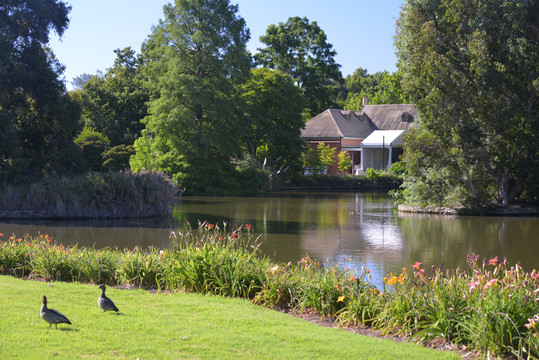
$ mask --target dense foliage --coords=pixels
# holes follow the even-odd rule
[[[130,48],[114,50],[117,56],[113,66],[105,74],[92,76],[83,86],[83,118],[85,125],[94,128],[108,138],[112,147],[120,145],[132,145],[144,127],[141,121],[147,114],[147,107],[146,103],[149,99],[148,93],[143,86],[143,78],[141,72],[143,60],[141,55],[136,56],[134,51]]]
[[[353,74],[346,76],[345,81],[347,94],[347,98],[343,109],[359,111],[364,106],[363,99],[366,98],[369,104],[402,104],[409,103],[409,99],[404,93],[402,86],[402,79],[403,75],[401,71],[390,73],[386,71],[369,74],[366,69],[361,68],[357,68]]]
[[[261,36],[260,41],[267,46],[259,50],[255,57],[258,64],[273,69],[278,69],[292,76],[304,93],[306,106],[304,116],[306,120],[310,119],[326,109],[335,107],[339,96],[339,90],[343,82],[339,64],[336,63],[334,59],[336,52],[328,41],[326,35],[316,22],[311,22],[306,18],[292,17],[285,23],[273,24],[268,27],[265,35]]]
[[[4,215],[9,217],[10,213],[28,213],[35,217],[44,218],[131,218],[166,215],[170,213],[178,195],[177,186],[163,173],[147,171],[132,173],[128,170],[123,172],[89,173],[79,176],[45,177],[24,187],[7,185],[0,188],[0,211],[5,211]]]
[[[64,70],[46,45],[53,30],[61,37],[70,22],[68,16],[70,9],[65,3],[56,0],[28,1],[18,1],[1,1],[0,7],[0,182],[28,180],[47,173],[59,172],[64,173],[74,170],[73,156],[77,153],[72,140],[80,128],[78,121],[78,108],[65,93],[65,88],[59,76]]]
[[[301,115],[303,107],[303,100],[301,92],[294,84],[292,78],[278,70],[270,70],[266,68],[251,69],[251,76],[247,82],[241,86],[241,96],[246,106],[245,115],[250,123],[250,129],[244,133],[246,151],[257,160],[258,164],[271,164],[273,171],[286,170],[296,174],[301,168],[301,156],[305,144],[301,137],[301,130],[305,126]]]
[[[403,73],[405,90],[417,105],[421,115],[420,140],[407,139],[413,143],[407,152],[407,161],[412,164],[409,175],[409,195],[426,199],[428,193],[463,192],[462,203],[467,198],[482,204],[494,201],[505,206],[514,199],[538,202],[539,159],[537,149],[539,129],[537,98],[539,78],[539,2],[510,0],[469,1],[409,0],[404,5],[398,24],[397,44],[400,69]],[[413,165],[416,161],[422,162],[421,167]],[[430,202],[440,203],[438,196]]]
[[[136,154],[131,161],[131,167],[135,170],[146,168],[160,169],[173,175],[180,185],[195,193],[214,194],[223,188],[222,181],[230,181],[224,188],[237,189],[240,185],[234,184],[235,170],[230,160],[241,155],[241,135],[248,126],[237,102],[238,94],[235,87],[249,76],[250,58],[246,50],[246,43],[249,38],[249,32],[243,19],[237,15],[238,7],[230,4],[228,0],[182,0],[164,7],[164,19],[155,27],[145,46],[148,58],[144,71],[148,80],[147,84],[152,94],[149,104],[149,115],[145,119],[146,127],[135,144]]]

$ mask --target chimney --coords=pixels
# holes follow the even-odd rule
[[[364,97],[362,98],[363,102],[363,106],[369,105],[368,104],[368,98],[366,97]]]

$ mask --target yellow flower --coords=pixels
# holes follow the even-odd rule
[[[397,282],[397,278],[391,273],[388,274],[389,277],[384,277],[384,282],[385,280],[386,284],[390,285],[390,286],[396,283]]]
[[[344,295],[339,297],[338,298],[337,302],[344,302],[345,296]]]

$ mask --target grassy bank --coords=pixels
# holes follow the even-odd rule
[[[455,354],[426,349],[418,345],[360,336],[340,329],[325,328],[284,314],[259,307],[245,300],[195,294],[154,294],[141,290],[118,290],[110,288],[106,291],[120,309],[120,313],[102,313],[96,302],[99,292],[97,286],[72,283],[26,281],[0,275],[0,313],[0,326],[1,330],[0,359],[70,359],[85,358],[176,359],[180,358],[199,359],[333,359],[337,358],[374,359],[458,359]],[[61,325],[47,329],[48,324],[39,318],[40,299],[44,294],[49,298],[49,307],[60,311],[70,319],[72,325]]]
[[[0,217],[19,217],[64,218],[132,218],[165,215],[170,214],[172,204],[176,198],[178,191],[173,182],[162,173],[149,171],[134,173],[127,171],[122,172],[90,173],[82,176],[66,177],[45,177],[39,182],[30,184],[6,185],[0,187]]]
[[[400,333],[424,342],[440,338],[489,356],[535,358],[539,356],[539,275],[536,271],[526,272],[518,265],[510,266],[505,260],[491,259],[480,259],[475,254],[468,257],[469,269],[442,273],[436,268],[425,270],[420,262],[404,268],[400,274],[387,274],[383,290],[372,286],[367,268],[357,272],[340,270],[338,266],[326,267],[307,257],[295,264],[277,264],[259,254],[257,239],[249,224],[227,231],[224,225],[203,223],[195,230],[188,226],[180,231],[171,233],[171,248],[160,250],[128,250],[81,248],[77,247],[65,248],[45,235],[37,237],[6,236],[0,244],[0,271],[4,274],[19,276],[34,276],[48,280],[150,287],[190,293],[211,294],[247,299],[264,307],[315,313],[322,317],[337,317],[343,325],[364,325],[390,333]]]

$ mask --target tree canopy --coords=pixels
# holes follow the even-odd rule
[[[367,70],[360,67],[355,70],[353,74],[346,76],[345,81],[348,93],[344,108],[347,110],[360,110],[363,105],[363,98],[367,98],[369,104],[398,104],[409,103],[407,96],[404,94],[402,86],[402,71],[397,71],[391,74],[386,71],[368,74]]]
[[[21,177],[28,178],[45,173],[58,171],[65,172],[72,168],[73,138],[79,130],[79,111],[77,107],[65,93],[65,86],[59,78],[64,69],[47,46],[51,30],[61,36],[68,26],[70,7],[61,1],[53,0],[27,1],[0,1],[0,180]]]
[[[247,125],[236,100],[238,96],[236,84],[248,78],[251,61],[245,47],[250,35],[243,19],[237,15],[238,7],[230,4],[228,0],[179,0],[164,7],[164,17],[154,29],[143,50],[148,59],[145,71],[151,95],[145,129],[135,143],[136,154],[131,160],[132,169],[157,168],[173,174],[177,181],[189,191],[211,193],[226,181],[234,178],[234,169],[230,161],[232,157],[241,155],[242,148],[240,139]]]
[[[144,86],[142,72],[143,59],[141,55],[136,56],[135,51],[129,48],[114,50],[117,56],[113,66],[102,75],[94,75],[83,84],[83,117],[86,125],[96,129],[111,140],[111,146],[124,145],[132,145],[144,127],[141,121],[147,114],[147,103],[150,95]]]
[[[404,5],[399,20],[396,40],[399,68],[403,73],[405,90],[417,105],[421,115],[421,126],[434,137],[445,153],[456,153],[460,162],[447,175],[459,178],[472,197],[484,203],[493,200],[506,205],[517,196],[523,196],[534,201],[538,200],[539,158],[537,153],[538,131],[537,95],[539,80],[539,1],[502,0],[473,1],[407,0]],[[428,153],[430,147],[419,147],[418,151]]]
[[[251,121],[250,129],[245,135],[246,150],[261,163],[271,164],[275,169],[289,167],[293,171],[299,170],[301,163],[301,156],[304,146],[304,142],[301,138],[301,131],[305,125],[301,115],[303,107],[303,101],[300,90],[295,86],[291,77],[278,70],[270,70],[265,68],[251,69],[251,77],[242,87],[242,98],[246,104],[246,116]]]
[[[339,65],[334,59],[336,52],[331,44],[327,42],[327,37],[323,30],[315,22],[311,22],[306,18],[292,17],[285,23],[273,24],[268,27],[265,35],[261,36],[260,41],[267,46],[262,49],[258,49],[259,53],[255,54],[255,59],[258,64],[271,69],[278,69],[292,77],[303,91],[306,103],[306,118],[310,118],[331,107],[336,103],[343,80]]]

